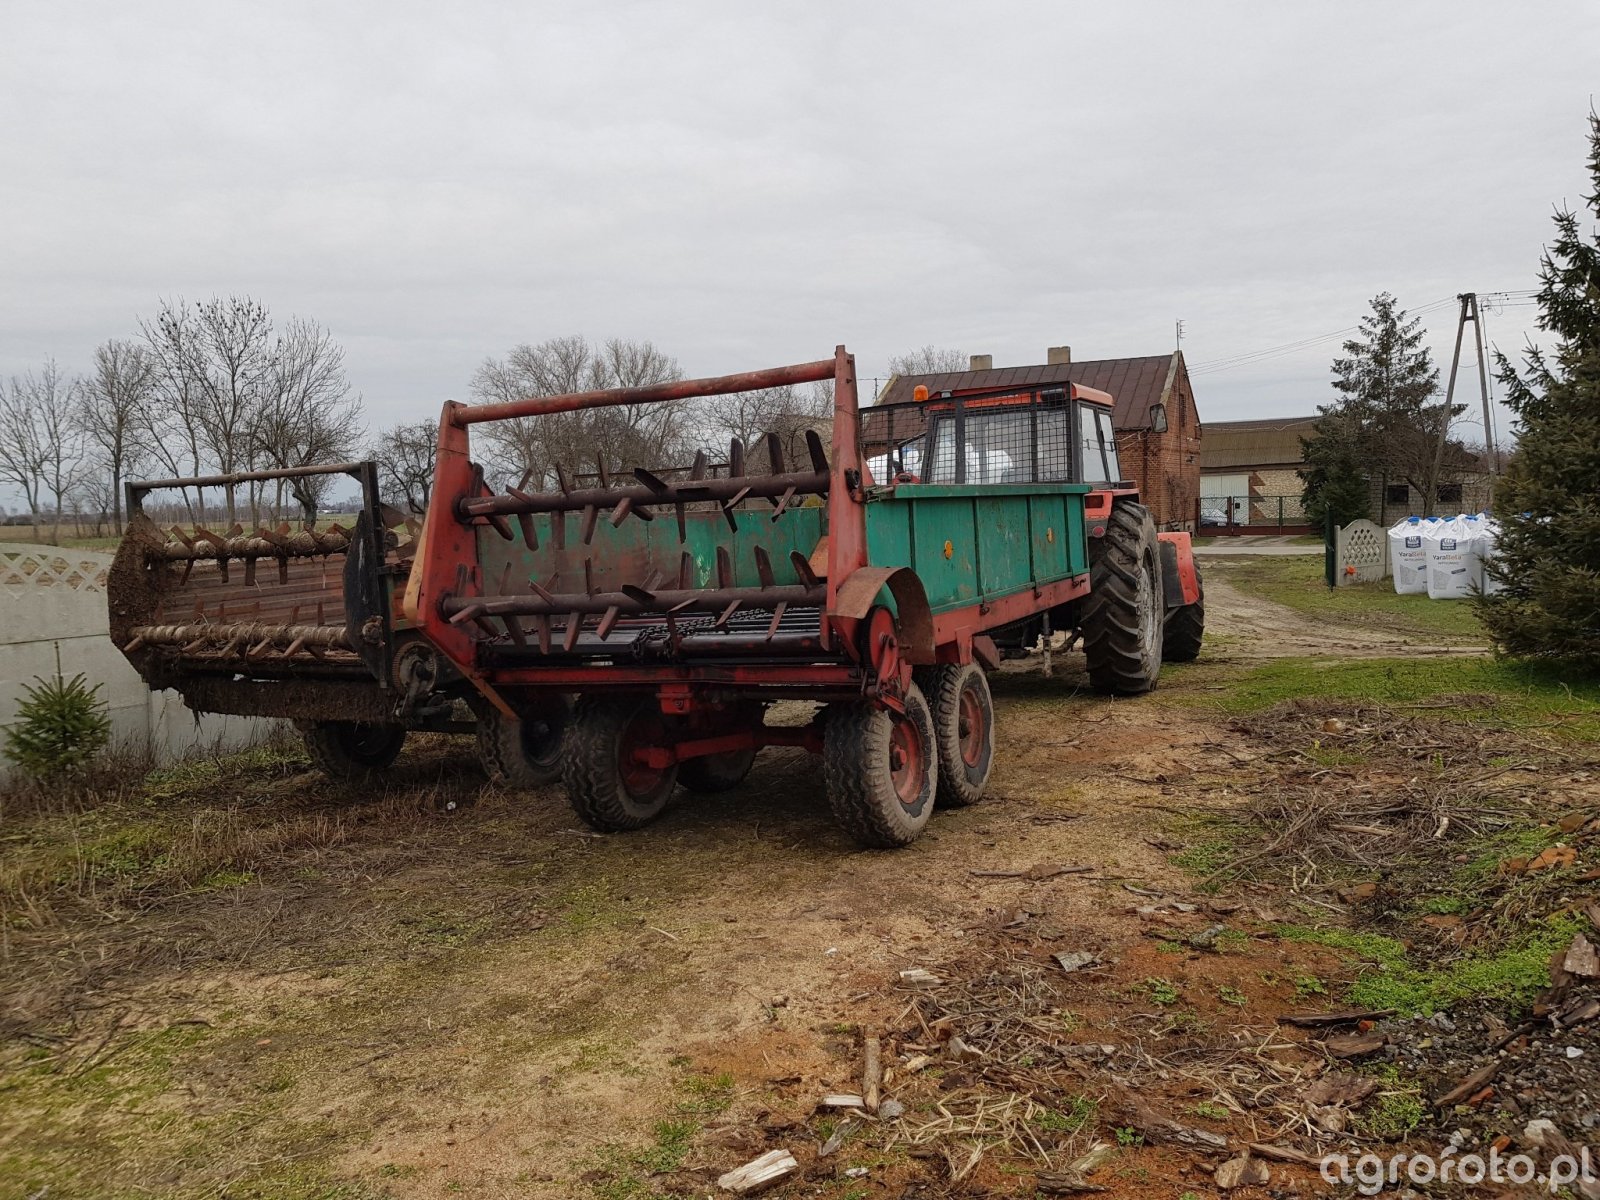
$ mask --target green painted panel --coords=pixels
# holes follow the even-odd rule
[[[477,531],[478,551],[490,592],[496,592],[507,563],[511,563],[511,579],[520,582],[532,576],[545,586],[554,574],[554,591],[574,591],[583,589],[585,559],[589,560],[595,590],[616,591],[624,584],[642,585],[653,570],[671,582],[677,579],[681,554],[687,551],[693,559],[691,587],[716,586],[716,550],[719,545],[729,549],[735,586],[760,586],[754,550],[759,545],[768,552],[778,584],[799,582],[789,556],[796,551],[809,558],[823,532],[825,511],[821,506],[789,509],[775,522],[768,507],[749,504],[736,512],[737,531],[731,530],[720,510],[686,512],[685,542],[680,543],[675,515],[670,507],[656,510],[656,519],[647,522],[631,516],[614,528],[605,513],[599,516],[591,543],[585,546],[580,539],[582,514],[565,514],[566,547],[557,550],[551,535],[555,514],[537,514],[533,519],[538,548],[530,551],[523,542],[519,525],[512,521],[513,541],[504,540],[491,526]]]
[[[868,554],[873,565],[910,565],[917,572],[935,613],[995,598],[1084,573],[1087,559],[1082,512],[1087,487],[1080,485],[1024,485],[903,485],[891,493],[870,496],[867,511]]]

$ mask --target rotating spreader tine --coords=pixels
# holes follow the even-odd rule
[[[716,570],[719,589],[728,589],[733,587],[733,573],[731,555],[726,546],[719,545],[716,549]]]
[[[790,551],[790,561],[803,585],[809,588],[814,588],[820,585],[820,580],[813,570],[807,557],[798,551]]]
[[[690,470],[688,478],[693,481],[705,479],[709,464],[707,455],[704,449],[697,451]]]
[[[403,511],[385,502],[379,502],[378,511],[383,524],[386,529],[394,529],[406,523],[406,516]]]
[[[775,432],[769,432],[766,436],[766,440],[769,463],[769,474],[780,475],[785,473],[785,457],[780,435]]]
[[[829,469],[829,464],[825,448],[820,435],[816,430],[807,428],[805,432],[805,439],[809,455],[814,471],[821,473],[827,473]]]
[[[762,588],[771,588],[777,585],[769,555],[763,547],[756,545],[753,549],[760,584]]]
[[[735,437],[730,440],[729,459],[729,478],[741,478],[745,473],[744,465],[745,461],[745,446],[741,439]]]
[[[723,503],[722,510],[731,531],[737,532],[737,523],[734,511],[738,504],[750,494],[751,488],[747,486],[737,491],[734,495]]]
[[[694,562],[693,555],[687,551],[683,551],[680,556],[678,574],[676,583],[678,590],[685,591],[690,589],[694,571]]]
[[[795,487],[788,487],[777,500],[771,519],[774,522],[778,521],[786,510],[788,505],[796,493]]]
[[[591,545],[595,530],[599,511],[598,506],[592,504],[585,507],[583,511],[580,534],[581,542],[586,546]]]
[[[788,606],[786,602],[779,602],[774,608],[773,615],[764,639],[770,642],[777,633]]]
[[[539,546],[536,532],[531,513],[526,511],[515,514],[523,536],[523,540],[528,550],[537,550]],[[519,500],[530,501],[530,497],[519,488],[507,487],[507,493]]]

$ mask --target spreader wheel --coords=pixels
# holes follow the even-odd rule
[[[590,827],[606,833],[640,828],[661,814],[674,787],[679,769],[676,764],[657,768],[641,760],[640,753],[651,748],[664,748],[669,744],[663,720],[652,698],[599,696],[579,698],[564,742],[562,775],[573,809]]]
[[[1167,610],[1165,621],[1163,659],[1169,662],[1191,662],[1198,658],[1202,648],[1205,620],[1203,583],[1197,562],[1194,569],[1198,595],[1194,603]]]
[[[963,665],[946,664],[918,670],[918,682],[930,706],[939,762],[936,800],[940,807],[963,807],[977,802],[984,794],[991,771],[994,753],[994,719],[992,699],[985,672],[974,663]]]
[[[678,781],[689,791],[708,794],[727,791],[739,785],[747,777],[758,752],[753,748],[688,759],[679,764]]]
[[[926,825],[933,811],[938,754],[930,710],[919,687],[913,685],[906,694],[904,715],[866,702],[835,705],[826,717],[823,762],[828,801],[838,821],[857,842],[866,847],[893,848],[910,844]]]
[[[300,724],[303,740],[310,755],[318,767],[332,779],[343,782],[368,780],[394,763],[406,738],[406,728],[396,724],[328,721],[313,721]]]
[[[1080,628],[1092,686],[1099,692],[1122,694],[1145,693],[1156,686],[1162,658],[1164,599],[1158,534],[1146,506],[1120,498],[1113,503],[1103,536],[1089,540],[1090,592],[1081,603]]]
[[[564,734],[570,719],[570,707],[565,699],[544,709],[525,713],[519,721],[508,717],[492,706],[479,715],[477,741],[480,760],[490,777],[516,787],[540,786],[561,779],[561,759]]]

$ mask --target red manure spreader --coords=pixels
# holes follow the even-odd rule
[[[820,754],[828,802],[842,826],[863,846],[903,847],[923,830],[937,805],[969,805],[984,793],[994,760],[994,709],[985,672],[1059,634],[1081,641],[1095,688],[1129,695],[1154,687],[1163,659],[1194,659],[1204,630],[1201,592],[1187,534],[1158,533],[1136,490],[1120,481],[1108,394],[1068,384],[922,399],[905,405],[859,408],[854,361],[842,346],[824,360],[746,374],[476,406],[448,403],[441,418],[435,488],[394,613],[373,625],[358,610],[360,588],[346,588],[350,630],[371,629],[361,651],[381,671],[392,671],[402,637],[412,677],[470,687],[487,747],[519,747],[521,731],[566,728],[558,756],[572,807],[596,830],[634,830],[658,816],[676,786],[707,793],[737,786],[763,746],[800,746]],[[786,461],[784,440],[774,435],[748,453],[736,440],[724,468],[712,469],[703,454],[688,470],[602,471],[593,483],[558,468],[548,481],[493,487],[473,455],[472,427],[605,406],[655,404],[832,380],[832,432],[807,431],[798,461]],[[816,719],[801,727],[767,723],[767,707],[785,699],[820,703]]]

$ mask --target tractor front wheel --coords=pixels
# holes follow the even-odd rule
[[[897,713],[866,701],[836,705],[828,712],[824,735],[823,766],[828,801],[839,823],[863,847],[894,848],[907,845],[919,835],[932,815],[938,770],[938,753],[931,713],[920,689],[914,683],[905,696],[905,713]]]
[[[918,671],[919,683],[930,706],[939,763],[936,801],[940,807],[962,807],[977,803],[986,789],[994,758],[994,716],[992,699],[985,672],[975,662],[963,665],[942,665]]]
[[[1090,594],[1081,601],[1080,630],[1092,686],[1102,693],[1139,694],[1155,688],[1162,659],[1164,604],[1159,541],[1155,525],[1145,505],[1119,499],[1114,502],[1103,535],[1089,542]]]
[[[1205,620],[1203,583],[1197,562],[1194,569],[1198,595],[1194,603],[1170,609],[1165,618],[1163,657],[1167,662],[1191,662],[1197,659],[1202,648]]]
[[[516,787],[532,787],[551,783],[561,778],[563,737],[570,718],[569,704],[563,699],[543,710],[526,712],[521,719],[509,718],[491,706],[479,716],[477,738],[480,761],[491,778]]]
[[[358,782],[370,779],[393,764],[400,752],[406,737],[406,728],[397,724],[332,721],[312,721],[300,725],[305,746],[316,765],[329,777],[339,782]]]
[[[676,782],[678,766],[653,767],[640,759],[641,752],[669,745],[663,720],[652,698],[596,696],[579,699],[564,742],[562,775],[573,809],[588,826],[604,833],[638,829],[657,817],[665,807]]]

